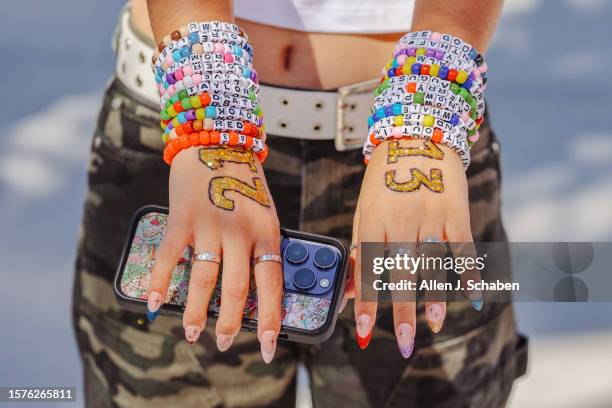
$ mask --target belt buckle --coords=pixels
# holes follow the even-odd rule
[[[360,148],[363,144],[367,135],[360,135],[351,138],[348,134],[351,133],[349,127],[345,123],[345,111],[347,106],[346,102],[346,98],[352,95],[361,93],[372,92],[379,84],[379,80],[374,79],[354,84],[345,86],[338,88],[336,120],[336,125],[335,146],[336,150],[341,151],[351,150]],[[368,118],[363,118],[364,122]]]

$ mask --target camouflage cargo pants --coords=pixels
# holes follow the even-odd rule
[[[357,347],[350,303],[332,338],[318,347],[281,342],[271,365],[263,364],[255,334],[240,334],[229,352],[217,352],[213,330],[209,326],[194,346],[187,346],[180,320],[160,315],[153,324],[143,323],[143,317],[121,309],[115,301],[111,284],[133,211],[146,204],[168,205],[167,168],[159,154],[161,143],[156,110],[130,95],[116,79],[107,91],[93,140],[89,172],[89,190],[86,201],[77,260],[73,311],[74,325],[84,367],[87,406],[168,407],[172,406],[191,407],[290,406],[294,405],[296,364],[300,359],[310,371],[314,404],[318,407],[421,406],[434,407],[496,407],[504,405],[515,378],[524,371],[526,356],[524,344],[517,335],[511,305],[490,304],[477,313],[466,303],[450,303],[443,331],[434,337],[427,328],[420,307],[415,352],[409,360],[404,360],[397,351],[390,307],[381,307],[374,338],[365,352]],[[350,239],[352,218],[364,169],[359,151],[336,152],[331,141],[300,141],[270,136],[270,154],[264,170],[283,226]],[[476,239],[486,241],[505,241],[505,235],[500,218],[498,145],[489,127],[485,125],[468,173],[470,190],[472,226]]]

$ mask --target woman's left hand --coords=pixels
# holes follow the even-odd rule
[[[435,242],[417,246],[417,252],[425,252],[431,256],[443,256],[439,242],[467,243],[472,248],[467,180],[462,163],[458,155],[444,145],[437,145],[427,140],[393,140],[384,142],[374,150],[364,178],[354,219],[353,240],[357,247],[353,273],[347,286],[346,297],[355,297],[355,317],[358,343],[363,350],[369,343],[376,318],[377,302],[362,299],[362,279],[365,275],[360,263],[360,244],[366,242],[390,242],[415,244],[426,240]],[[416,301],[393,301],[394,326],[400,352],[406,359],[412,352],[416,326]],[[439,295],[425,304],[425,316],[432,331],[437,332],[441,330],[446,313],[446,304]],[[483,304],[479,293],[470,295],[474,308],[479,309]],[[416,281],[415,274],[401,276]],[[391,272],[391,281],[397,278]]]

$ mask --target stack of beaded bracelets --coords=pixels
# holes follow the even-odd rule
[[[375,101],[372,107],[371,115],[368,119],[369,137],[362,148],[366,165],[375,147],[389,138],[413,138],[430,139],[436,143],[445,144],[459,155],[466,169],[470,162],[469,148],[479,139],[478,128],[482,122],[485,109],[484,94],[487,66],[482,57],[473,47],[457,37],[430,31],[409,32],[399,40],[392,58],[382,71],[381,85],[375,90]]]
[[[263,164],[268,152],[265,142],[266,136],[263,124],[263,114],[258,102],[259,88],[257,75],[252,66],[252,48],[244,31],[234,24],[214,21],[201,23],[191,23],[174,31],[160,42],[152,58],[152,68],[160,94],[160,109],[161,127],[164,131],[162,138],[165,145],[163,159],[169,165],[178,152],[191,146],[210,145],[240,146],[252,150]]]

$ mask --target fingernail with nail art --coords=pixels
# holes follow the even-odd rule
[[[359,346],[362,350],[368,347],[372,334],[372,320],[369,315],[365,314],[361,314],[358,318],[356,323],[357,341]]]
[[[217,346],[219,350],[219,351],[223,352],[229,349],[233,341],[234,337],[235,336],[229,335],[225,335],[221,334],[217,336]]]
[[[185,329],[185,336],[187,341],[189,345],[193,345],[198,339],[200,334],[201,329],[197,326],[193,325],[187,325]]]
[[[275,354],[276,346],[277,341],[275,332],[271,330],[266,330],[262,335],[260,340],[261,346],[261,352],[264,362],[269,363],[271,362]]]
[[[409,358],[412,353],[414,345],[414,333],[413,329],[411,325],[407,323],[403,323],[398,326],[396,334],[397,338],[398,347],[401,354],[403,358]]]
[[[149,322],[152,322],[159,314],[162,303],[162,296],[157,292],[154,291],[149,294],[147,302],[147,318]]]
[[[445,315],[441,305],[434,303],[428,307],[426,317],[429,323],[430,327],[434,333],[438,333],[441,329]]]

